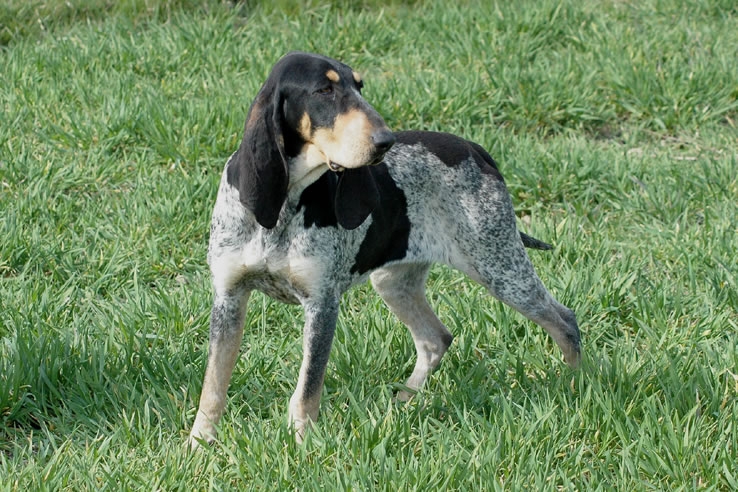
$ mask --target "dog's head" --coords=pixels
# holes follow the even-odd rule
[[[371,173],[361,170],[366,166],[379,163],[388,149],[394,144],[395,138],[380,115],[361,95],[362,81],[360,76],[348,66],[328,57],[293,51],[280,59],[274,67],[250,108],[245,127],[243,141],[228,170],[228,181],[238,188],[242,203],[253,212],[260,225],[269,228],[274,227],[287,194],[290,175],[290,162],[300,162],[303,173],[321,169],[341,172],[336,199],[336,213],[342,226],[349,228],[357,227],[364,221],[378,201]],[[363,197],[354,195],[364,189]]]

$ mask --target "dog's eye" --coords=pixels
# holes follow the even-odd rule
[[[331,95],[333,92],[333,87],[331,86],[326,86],[326,87],[319,89],[316,92],[316,94],[323,95]]]

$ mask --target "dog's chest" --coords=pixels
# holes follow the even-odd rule
[[[218,251],[211,256],[211,271],[216,289],[230,289],[237,286],[250,290],[258,290],[282,302],[297,303],[315,292],[315,279],[322,277],[323,271],[320,259],[291,251],[286,245],[264,241],[258,237],[238,248]]]
[[[287,201],[276,228],[270,229],[260,227],[239,203],[236,190],[222,184],[213,216],[208,257],[215,291],[228,292],[235,288],[260,291],[282,302],[299,303],[309,298],[343,292],[350,286],[366,277],[369,273],[362,270],[354,272],[351,267],[357,262],[357,255],[366,235],[367,228],[372,221],[368,220],[357,229],[348,231],[334,225],[317,224],[306,217],[306,207],[297,208],[297,199]]]

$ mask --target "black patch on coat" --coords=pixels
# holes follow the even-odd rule
[[[334,208],[334,198],[336,191],[338,177],[332,172],[326,172],[317,180],[305,189],[300,196],[297,206],[297,211],[304,207],[304,225],[306,229],[314,225],[317,227],[337,227],[338,223]]]
[[[397,142],[409,145],[422,144],[427,150],[435,155],[445,164],[450,167],[456,167],[471,156],[483,174],[491,175],[500,181],[504,181],[495,161],[484,148],[475,143],[449,133],[424,131],[404,131],[395,133]]]
[[[371,213],[372,220],[349,272],[363,274],[391,261],[403,259],[407,252],[411,224],[407,214],[407,202],[405,194],[396,184],[389,174],[386,164],[363,168],[373,177],[379,197],[378,204]],[[297,204],[297,210],[304,209],[304,225],[307,229],[312,226],[321,227],[339,227],[335,209],[335,199],[338,182],[338,176],[332,172],[326,172],[319,179],[304,190]]]
[[[346,229],[351,230],[358,228],[379,205],[380,201],[379,191],[371,167],[361,167],[354,169],[347,169],[339,174],[334,205],[337,219],[340,226]]]
[[[327,172],[302,192],[296,208],[297,212],[304,207],[304,224],[307,229],[313,225],[319,227],[340,226],[345,229],[351,230],[359,227],[379,204],[379,192],[370,168],[364,167],[357,169],[347,169],[340,173]]]
[[[400,260],[406,256],[411,225],[407,212],[407,202],[405,194],[397,185],[389,174],[386,164],[382,163],[371,168],[379,194],[380,205],[372,211],[372,222],[366,233],[355,258],[355,262],[349,272],[362,274],[379,267],[391,261]]]

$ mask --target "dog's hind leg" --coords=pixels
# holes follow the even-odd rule
[[[575,315],[572,310],[561,304],[548,292],[537,275],[522,243],[516,238],[508,243],[508,247],[493,254],[487,251],[472,260],[473,266],[471,270],[465,269],[466,273],[486,287],[493,296],[515,309],[532,321],[544,328],[562,350],[565,360],[569,366],[576,367],[580,361],[580,334]]]
[[[216,294],[211,315],[209,348],[207,365],[197,415],[190,434],[190,446],[193,450],[199,446],[199,440],[211,442],[215,439],[215,428],[221,417],[225,407],[228,387],[239,351],[244,329],[244,319],[249,293],[237,288],[235,292],[230,292],[226,294]]]
[[[430,372],[437,366],[453,340],[453,336],[434,313],[425,296],[425,284],[430,264],[401,264],[381,268],[371,274],[371,283],[390,309],[408,328],[412,335],[417,354],[417,360],[413,371],[405,385],[410,391],[402,391],[396,396],[400,400],[408,401],[414,392],[420,389]]]

